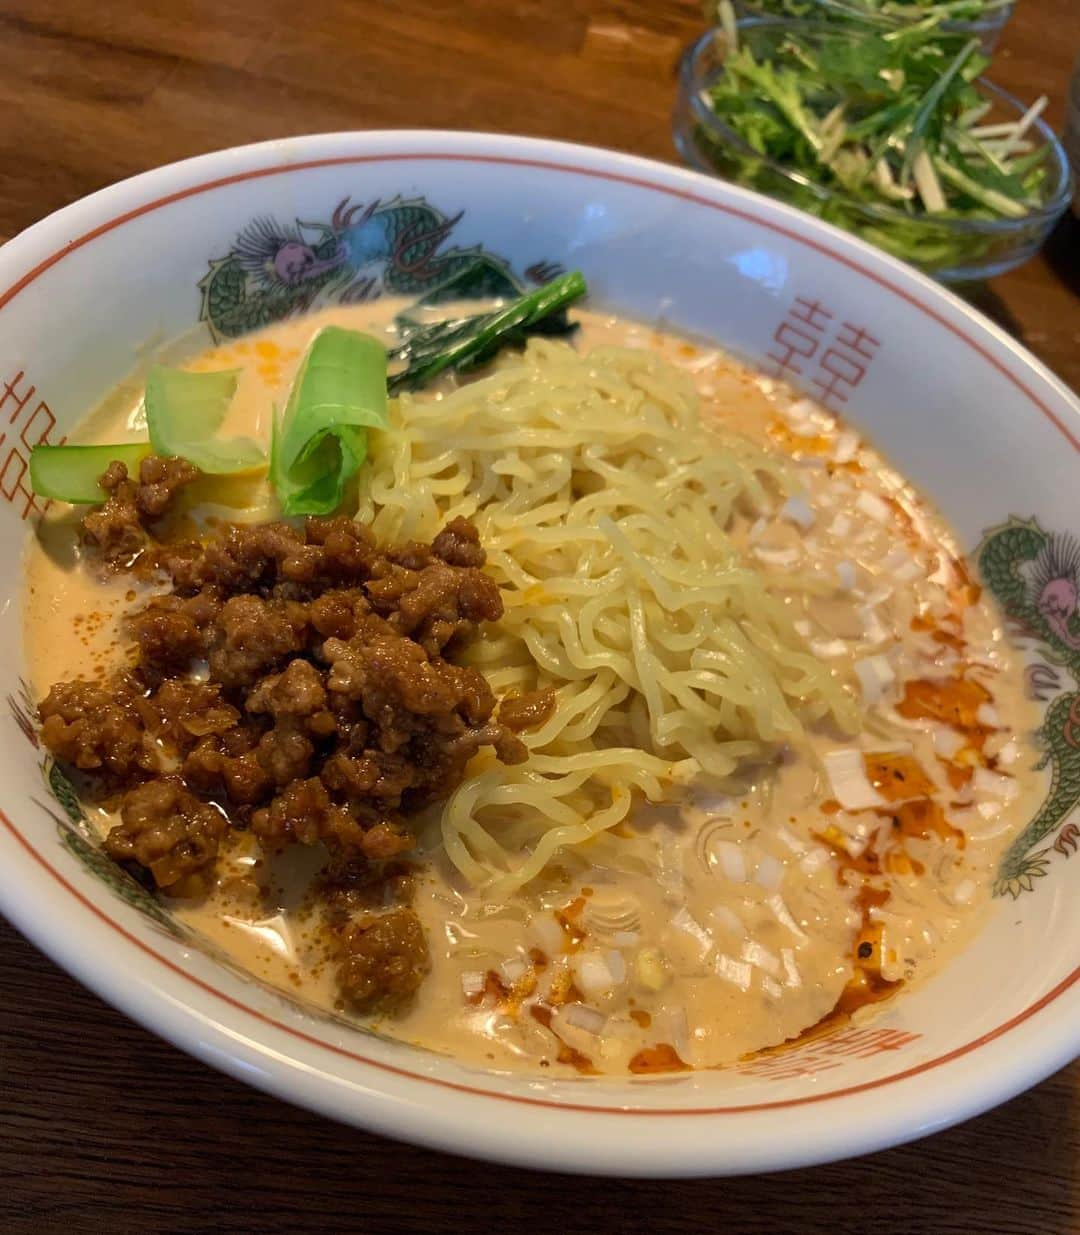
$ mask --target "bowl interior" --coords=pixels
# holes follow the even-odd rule
[[[295,227],[312,250],[359,205],[429,220],[436,234],[424,261],[405,264],[389,247],[366,255],[384,290],[423,291],[448,253],[484,252],[506,262],[519,275],[539,262],[583,269],[595,299],[625,314],[707,337],[848,415],[945,512],[968,550],[1010,520],[1065,538],[1075,525],[1079,418],[1075,399],[997,330],[922,278],[835,230],[777,204],[683,171],[581,147],[470,135],[387,133],[298,139],[209,156],[115,187],[50,219],[0,252],[0,487],[4,576],[0,678],[9,702],[0,771],[0,907],[55,957],[114,1003],[192,1051],[264,1087],[347,1120],[461,1151],[567,1169],[670,1174],[766,1169],[866,1150],[959,1119],[1030,1083],[1075,1052],[1080,913],[1068,892],[1077,834],[1067,796],[1047,806],[1008,855],[992,920],[976,942],[939,977],[887,1007],[869,1024],[726,1070],[650,1081],[542,1082],[489,1074],[349,1027],[239,973],[98,856],[58,773],[36,748],[21,676],[20,557],[37,508],[27,486],[26,451],[40,440],[59,441],[93,402],[137,365],[147,346],[193,331],[226,337],[340,294],[314,282],[267,283],[238,262],[236,240],[260,217]],[[1076,652],[1027,640],[1049,724],[1080,725]]]

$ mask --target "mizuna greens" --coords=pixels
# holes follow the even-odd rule
[[[283,413],[274,416],[268,475],[286,516],[331,514],[341,504],[346,486],[367,457],[367,431],[387,427],[387,393],[419,389],[443,372],[467,370],[488,362],[504,347],[521,344],[530,332],[565,333],[571,329],[564,309],[587,292],[582,274],[573,271],[493,311],[427,324],[405,315],[398,322],[402,343],[388,353],[380,341],[363,333],[334,326],[321,330],[310,343]],[[254,471],[267,465],[263,452],[249,439],[218,440],[217,436],[237,387],[237,371],[197,372],[154,365],[148,376],[145,397],[149,443],[85,446],[37,446],[31,451],[30,474],[37,495],[80,504],[105,500],[98,481],[110,461],[118,459],[134,470],[148,453],[183,457],[210,475]],[[405,366],[387,379],[388,359]]]
[[[725,140],[700,123],[695,139],[718,171],[856,232],[898,256],[926,267],[976,261],[990,242],[985,231],[962,232],[956,221],[982,223],[1021,219],[1042,205],[1047,153],[1030,129],[1047,101],[1041,99],[1013,123],[985,123],[992,104],[974,82],[988,63],[976,41],[941,35],[934,22],[878,34],[835,26],[797,27],[764,24],[738,30],[738,46],[731,46],[700,101],[733,136]]]
[[[749,12],[791,17],[856,22],[887,28],[895,28],[916,22],[922,24],[986,22],[1010,8],[1015,0],[748,0],[744,7]],[[706,15],[715,21],[719,6],[713,1],[705,5]]]

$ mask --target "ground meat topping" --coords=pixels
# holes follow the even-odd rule
[[[555,711],[557,699],[554,688],[547,688],[516,696],[510,696],[503,699],[498,712],[498,718],[502,725],[514,732],[519,732],[536,728],[546,722]]]
[[[338,972],[338,984],[344,999],[359,1011],[391,1011],[408,999],[419,987],[430,966],[429,954],[421,923],[413,910],[399,908],[354,923],[347,928],[342,939],[343,960]]]
[[[227,825],[224,815],[189,792],[180,777],[166,776],[136,786],[125,795],[120,813],[122,822],[111,830],[105,842],[106,851],[118,861],[134,861],[150,871],[159,887],[170,888],[190,874],[204,871],[216,856]]]
[[[83,520],[83,534],[86,542],[100,551],[105,561],[113,565],[129,565],[151,542],[148,524],[164,516],[179,491],[198,478],[201,473],[195,466],[180,458],[163,458],[151,455],[141,460],[138,481],[130,479],[125,463],[113,461],[99,480],[108,497],[104,504],[87,514]]]
[[[86,793],[120,805],[120,820],[105,840],[110,856],[146,872],[158,887],[186,895],[213,882],[218,852],[231,830],[249,830],[266,852],[321,844],[329,854],[323,883],[338,906],[350,887],[364,887],[365,904],[380,881],[394,893],[379,915],[355,909],[333,928],[342,954],[339,984],[345,1001],[358,1010],[392,1010],[414,993],[428,967],[427,945],[414,912],[392,901],[410,887],[401,859],[415,845],[409,814],[448,795],[461,781],[468,761],[485,746],[505,763],[521,762],[528,752],[514,731],[540,724],[555,704],[550,691],[505,702],[496,720],[496,699],[482,674],[449,659],[482,623],[502,616],[500,590],[483,571],[485,554],[473,524],[456,518],[429,544],[377,545],[366,529],[349,518],[308,519],[300,529],[281,523],[228,527],[200,541],[155,540],[155,523],[198,472],[183,460],[144,459],[136,483],[117,462],[101,478],[110,498],[84,518],[84,540],[112,566],[172,585],[153,596],[127,620],[135,661],[133,669],[104,683],[71,682],[55,685],[39,709],[45,747],[82,774]]]

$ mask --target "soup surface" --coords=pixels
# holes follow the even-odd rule
[[[384,1033],[484,1066],[541,1072],[638,1074],[717,1066],[795,1038],[831,1016],[866,1017],[874,1005],[932,974],[969,938],[989,909],[991,874],[1008,840],[1030,815],[1042,785],[1029,739],[1034,719],[998,612],[973,581],[946,525],[877,452],[834,415],[713,349],[633,322],[584,311],[573,347],[587,358],[608,347],[646,351],[679,371],[698,407],[702,431],[749,438],[791,481],[788,494],[766,484],[754,510],[736,502],[723,533],[730,550],[787,614],[800,642],[858,711],[857,732],[845,732],[834,714],[805,717],[798,737],[732,747],[731,768],[701,769],[702,760],[671,760],[658,801],[637,789],[616,824],[552,851],[537,873],[515,886],[538,842],[514,817],[529,808],[523,780],[507,782],[504,832],[496,805],[479,811],[501,852],[456,830],[441,803],[410,820],[418,842],[408,857],[412,904],[426,933],[431,968],[415,998],[393,1013],[359,1018]],[[166,897],[175,915],[260,977],[333,1013],[357,1019],[339,990],[319,898],[310,889],[327,856],[319,844],[274,850],[243,830],[228,838],[209,890],[195,898]],[[82,549],[71,509],[52,507],[29,547],[25,623],[29,678],[39,699],[57,682],[103,676],[131,660],[125,623],[156,585],[102,575]],[[240,369],[238,392],[224,430],[267,440],[273,407],[284,404],[304,350],[321,326],[332,323],[390,337],[397,305],[386,301],[300,318],[183,360],[193,370]],[[458,394],[450,381],[399,406],[390,432],[372,435],[372,461],[360,476],[360,515],[380,530],[379,493],[401,482],[401,439],[413,417]],[[272,494],[257,476],[197,489],[182,517],[199,525],[276,517]],[[105,444],[145,436],[141,381],[132,380],[88,417],[75,439]],[[526,675],[500,667],[497,623],[464,651],[463,660],[489,672],[493,688],[551,686],[543,661]],[[529,597],[500,578],[514,632],[529,626]],[[106,804],[87,808],[104,835],[116,821]],[[543,739],[524,735],[533,762],[544,759]],[[437,482],[449,465],[434,461],[425,472]],[[493,878],[474,877],[487,861]],[[415,449],[409,467],[426,466]]]

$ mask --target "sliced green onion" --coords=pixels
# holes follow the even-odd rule
[[[77,445],[37,445],[31,450],[29,466],[32,490],[39,496],[77,504],[105,502],[107,494],[100,486],[99,479],[113,460],[124,463],[130,474],[135,474],[142,459],[152,452],[149,443],[127,444],[83,446]]]
[[[347,481],[355,474],[367,456],[367,429],[387,427],[386,352],[379,340],[359,332],[329,325],[315,336],[304,358],[280,423],[275,416],[271,456],[271,478],[285,515],[330,515],[340,504]]]
[[[157,455],[182,457],[208,474],[230,474],[256,470],[266,465],[265,455],[251,438],[220,440],[214,437],[224,420],[236,390],[239,371],[194,372],[154,365],[147,376],[145,403],[150,440]]]

